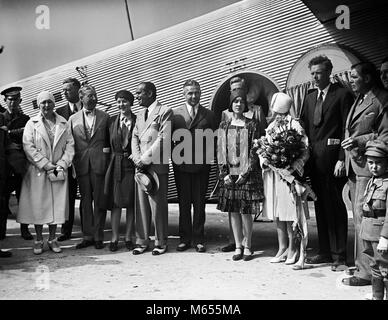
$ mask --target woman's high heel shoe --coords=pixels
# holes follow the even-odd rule
[[[273,257],[270,261],[270,263],[278,263],[285,262],[286,260],[287,255],[288,251],[288,249],[286,249],[281,255]]]
[[[232,258],[234,260],[232,261],[237,261],[242,259],[243,257],[243,249],[240,247],[235,249],[235,253]]]
[[[298,254],[298,251],[295,251],[294,255],[290,258],[287,258],[285,262],[285,264],[289,265],[294,264],[296,263]]]

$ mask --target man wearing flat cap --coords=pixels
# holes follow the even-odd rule
[[[372,286],[373,300],[384,300],[384,291],[388,291],[388,229],[387,208],[388,184],[388,145],[384,142],[380,140],[373,140],[366,143],[366,150],[365,155],[367,159],[367,165],[372,176],[367,185],[363,197],[362,218],[360,228],[360,237],[363,241],[364,249],[363,253],[369,257],[372,276]]]
[[[8,208],[8,204],[11,192],[15,190],[17,199],[19,200],[22,180],[27,168],[27,160],[23,148],[22,138],[25,126],[29,119],[29,116],[23,114],[20,106],[21,100],[21,87],[11,87],[2,91],[1,94],[4,95],[4,100],[7,106],[8,110],[3,114],[5,122],[1,129],[7,132],[6,154],[8,175],[6,184],[7,186],[5,192],[6,209]],[[32,240],[33,238],[28,229],[28,224],[21,224],[21,236],[26,240]]]

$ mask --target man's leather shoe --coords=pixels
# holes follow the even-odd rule
[[[206,252],[206,247],[202,244],[197,244],[195,248],[197,252],[202,253]]]
[[[332,258],[330,256],[322,254],[318,254],[314,256],[309,258],[306,258],[306,263],[309,264],[316,264],[331,263],[333,262]]]
[[[125,246],[129,251],[133,250],[134,246],[135,247],[133,242],[131,241],[125,241]]]
[[[133,255],[137,255],[142,254],[148,249],[148,246],[136,245],[136,248],[132,251]]]
[[[64,234],[60,235],[57,239],[57,241],[61,242],[64,241],[69,240],[71,237],[72,236],[67,234]]]
[[[331,271],[332,271],[336,272],[341,271],[339,272],[347,270],[346,262],[341,260],[338,260],[334,262],[331,266]]]
[[[100,241],[95,241],[94,245],[95,247],[95,249],[102,249],[104,248],[104,244],[103,241],[99,240]]]
[[[32,240],[34,239],[32,235],[28,230],[27,228],[27,231],[25,231],[21,232],[21,237],[25,240]]]
[[[76,249],[81,249],[94,245],[94,240],[83,240],[82,242],[76,245]]]
[[[12,252],[8,251],[6,251],[0,250],[0,258],[7,258],[12,256]]]
[[[186,250],[190,248],[190,244],[185,243],[181,243],[177,246],[176,250],[181,252]]]
[[[167,250],[167,245],[163,246],[155,246],[153,250],[152,251],[152,255],[159,255],[164,254]]]
[[[342,283],[346,285],[353,286],[362,286],[371,285],[371,281],[366,279],[361,278],[356,276],[352,276],[352,277],[342,279]]]
[[[232,244],[229,244],[221,248],[221,251],[224,252],[231,252],[235,250],[236,248],[235,243],[230,243]]]
[[[114,242],[110,242],[109,246],[109,250],[112,252],[114,252],[118,250],[118,241],[112,241]]]

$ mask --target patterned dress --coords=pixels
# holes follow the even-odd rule
[[[263,182],[257,154],[251,151],[254,139],[258,138],[259,134],[259,129],[256,121],[245,118],[245,122],[244,126],[236,126],[231,124],[231,118],[221,122],[219,127],[218,142],[219,183],[220,187],[219,189],[217,209],[223,212],[237,212],[241,214],[256,214],[260,209],[260,201],[264,199],[263,192]],[[243,182],[240,184],[224,185],[224,177],[230,174],[231,178],[235,183],[240,174],[243,178]]]

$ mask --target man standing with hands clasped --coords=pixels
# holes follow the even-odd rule
[[[346,151],[346,160],[345,162],[351,201],[353,209],[353,217],[355,228],[355,260],[356,270],[353,276],[342,280],[345,285],[354,286],[362,286],[371,284],[370,257],[364,253],[364,246],[363,241],[360,237],[360,227],[362,216],[362,210],[364,194],[367,183],[371,177],[371,173],[368,169],[365,154],[366,143],[371,140],[378,139],[384,141],[388,141],[388,93],[379,87],[379,76],[376,68],[372,63],[366,62],[361,62],[351,67],[351,82],[352,90],[358,94],[356,101],[351,108],[347,119],[345,133],[345,139],[341,145]]]
[[[315,207],[319,244],[319,253],[312,257],[307,258],[306,262],[311,264],[332,263],[331,271],[342,271],[346,269],[347,221],[347,210],[342,198],[342,189],[346,183],[344,162],[345,158],[344,151],[339,144],[344,139],[345,123],[349,110],[354,100],[352,93],[338,84],[329,82],[333,66],[330,60],[325,56],[316,56],[308,63],[312,79],[317,89],[309,94],[305,98],[302,110],[301,118],[311,146],[310,158],[306,167],[311,180],[313,189],[317,196]]]

